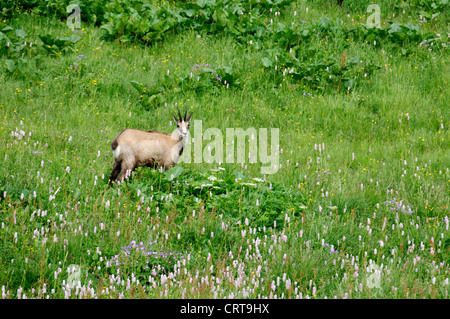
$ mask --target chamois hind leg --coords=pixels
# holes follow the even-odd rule
[[[122,161],[118,161],[116,160],[114,164],[113,169],[109,178],[109,182],[110,186],[111,186],[113,182],[117,179],[117,177],[121,170],[121,165]]]
[[[119,177],[119,181],[122,182],[128,177],[131,176],[131,172],[136,168],[133,163],[129,162],[122,161],[121,169]]]

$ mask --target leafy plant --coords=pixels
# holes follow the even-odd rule
[[[39,37],[44,44],[42,47],[52,54],[64,53],[68,51],[76,52],[72,47],[73,45],[82,39],[80,36],[74,34],[69,37],[58,37],[60,36],[55,37],[51,35],[47,34],[48,35],[39,35]]]
[[[163,174],[155,170],[146,170],[145,175],[145,184],[140,181],[134,182],[130,185],[135,191],[137,201],[141,200],[144,205],[159,205],[152,198],[165,198],[164,204],[175,205],[181,209],[186,209],[186,203],[201,200],[205,207],[212,209],[234,221],[242,223],[246,218],[261,226],[272,227],[275,221],[282,223],[287,210],[300,210],[300,206],[305,205],[306,201],[300,192],[288,189],[274,183],[268,184],[257,178],[249,178],[239,171],[233,170],[228,167],[224,168],[212,169],[210,174],[190,170],[179,166],[175,166]],[[171,197],[171,193],[182,194],[184,200],[180,203]]]
[[[165,101],[164,93],[165,91],[164,87],[158,86],[152,89],[148,89],[148,86],[143,85],[143,84],[136,81],[130,81],[130,84],[138,91],[140,103],[147,109],[151,107],[156,107]]]
[[[438,18],[441,14],[443,14],[449,10],[449,1],[447,0],[416,0],[418,1],[413,1],[413,5],[414,5],[418,8],[417,13],[423,17],[427,19],[434,19]]]
[[[21,69],[29,63],[32,56],[34,56],[36,50],[36,46],[29,38],[27,33],[21,29],[15,29],[9,26],[5,26],[0,33],[0,54],[1,72],[6,69],[6,72],[11,73]]]
[[[77,1],[69,0],[21,0],[20,2],[15,0],[2,1],[2,15],[5,17],[10,17],[22,15],[51,16],[55,16],[63,20],[66,20],[69,14],[67,11],[67,7],[72,4],[75,4],[79,6],[82,13],[80,17],[82,21],[91,22],[95,24],[99,24],[104,21],[105,6],[111,1],[107,0],[81,0]]]
[[[107,39],[117,39],[122,42],[134,41],[148,43],[161,40],[170,32],[176,32],[190,29],[215,34],[222,32],[236,37],[241,40],[244,35],[255,34],[259,37],[265,32],[264,14],[270,9],[278,9],[289,5],[293,0],[269,1],[255,1],[244,4],[240,1],[235,0],[211,1],[202,0],[192,3],[183,2],[169,5],[164,3],[158,6],[138,1],[128,2],[121,0],[115,0],[105,6],[105,22],[101,27],[105,31],[103,37]],[[242,14],[246,11],[251,14]]]
[[[237,86],[240,84],[237,81],[240,75],[236,75],[232,73],[232,68],[227,66],[219,68],[212,68],[209,64],[205,64],[200,65],[196,64],[191,68],[191,72],[185,76],[179,79],[178,86],[184,90],[186,90],[198,92],[202,92],[206,90],[215,86],[224,86],[228,88],[231,86]]]
[[[198,93],[207,91],[215,87],[224,87],[228,88],[231,86],[236,87],[240,86],[237,80],[240,75],[233,74],[231,67],[227,66],[213,69],[210,65],[206,64],[199,65],[197,64],[191,68],[191,72],[183,77],[174,76],[167,74],[164,75],[160,83],[155,86],[145,85],[136,81],[130,81],[130,83],[134,89],[138,92],[139,98],[139,102],[147,109],[153,107],[157,107],[169,99],[166,95],[166,92],[191,91]]]

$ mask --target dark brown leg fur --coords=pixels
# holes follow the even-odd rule
[[[116,179],[121,170],[121,161],[115,161],[113,168],[113,169],[109,178],[109,183],[111,187],[112,184]]]

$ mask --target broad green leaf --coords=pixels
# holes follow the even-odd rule
[[[205,6],[208,2],[208,0],[197,0],[196,2],[199,7],[204,8]]]
[[[103,25],[99,28],[102,29],[103,29],[107,31],[109,35],[113,35],[114,34],[114,30],[113,26],[109,24],[104,24],[106,25]]]
[[[220,24],[222,25],[226,25],[227,21],[227,17],[228,15],[226,11],[222,9],[218,9],[220,10],[216,10],[217,19]]]
[[[76,35],[71,35],[68,39],[68,41],[72,43],[73,44],[74,44],[81,40],[82,38],[80,36]]]
[[[176,178],[181,175],[182,171],[183,173],[183,168],[180,166],[174,166],[164,173],[166,177],[167,178],[165,179],[170,181]]]
[[[130,84],[141,94],[145,93],[146,89],[145,86],[140,83],[136,81],[130,81]]]
[[[16,65],[14,61],[12,60],[6,60],[6,64],[8,71],[13,72],[16,70]]]
[[[242,175],[242,173],[238,171],[235,173],[236,179],[244,179],[245,177],[243,173]]]
[[[185,13],[187,17],[191,17],[195,15],[196,13],[196,11],[192,9],[185,9],[179,12],[181,13]]]
[[[410,30],[413,30],[417,32],[419,32],[419,25],[414,25],[410,23],[406,23],[408,24],[404,24],[406,25],[404,26]]]
[[[262,60],[263,65],[266,67],[272,67],[273,63],[271,60],[265,57],[263,57]]]
[[[16,29],[15,32],[17,36],[22,38],[23,40],[27,35],[27,34],[24,30],[18,29]]]
[[[319,18],[319,23],[321,27],[325,29],[328,28],[328,27],[330,23],[330,19],[326,17],[323,17]]]
[[[39,37],[44,44],[50,46],[52,46],[54,43],[54,39],[49,35],[39,35]]]
[[[349,58],[347,61],[348,63],[355,64],[359,63],[359,57],[351,57],[353,58]]]
[[[401,24],[397,23],[393,23],[390,27],[388,33],[389,31],[389,34],[396,32],[402,33]]]

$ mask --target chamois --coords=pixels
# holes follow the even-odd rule
[[[118,176],[121,182],[130,175],[132,171],[141,166],[146,166],[152,168],[163,168],[167,171],[170,167],[175,165],[178,161],[186,144],[189,133],[189,126],[192,113],[186,118],[188,109],[187,106],[183,119],[178,108],[179,119],[172,113],[173,117],[177,124],[177,128],[174,132],[170,134],[153,131],[143,131],[135,129],[125,129],[115,138],[111,145],[115,162],[109,180],[111,186]]]

